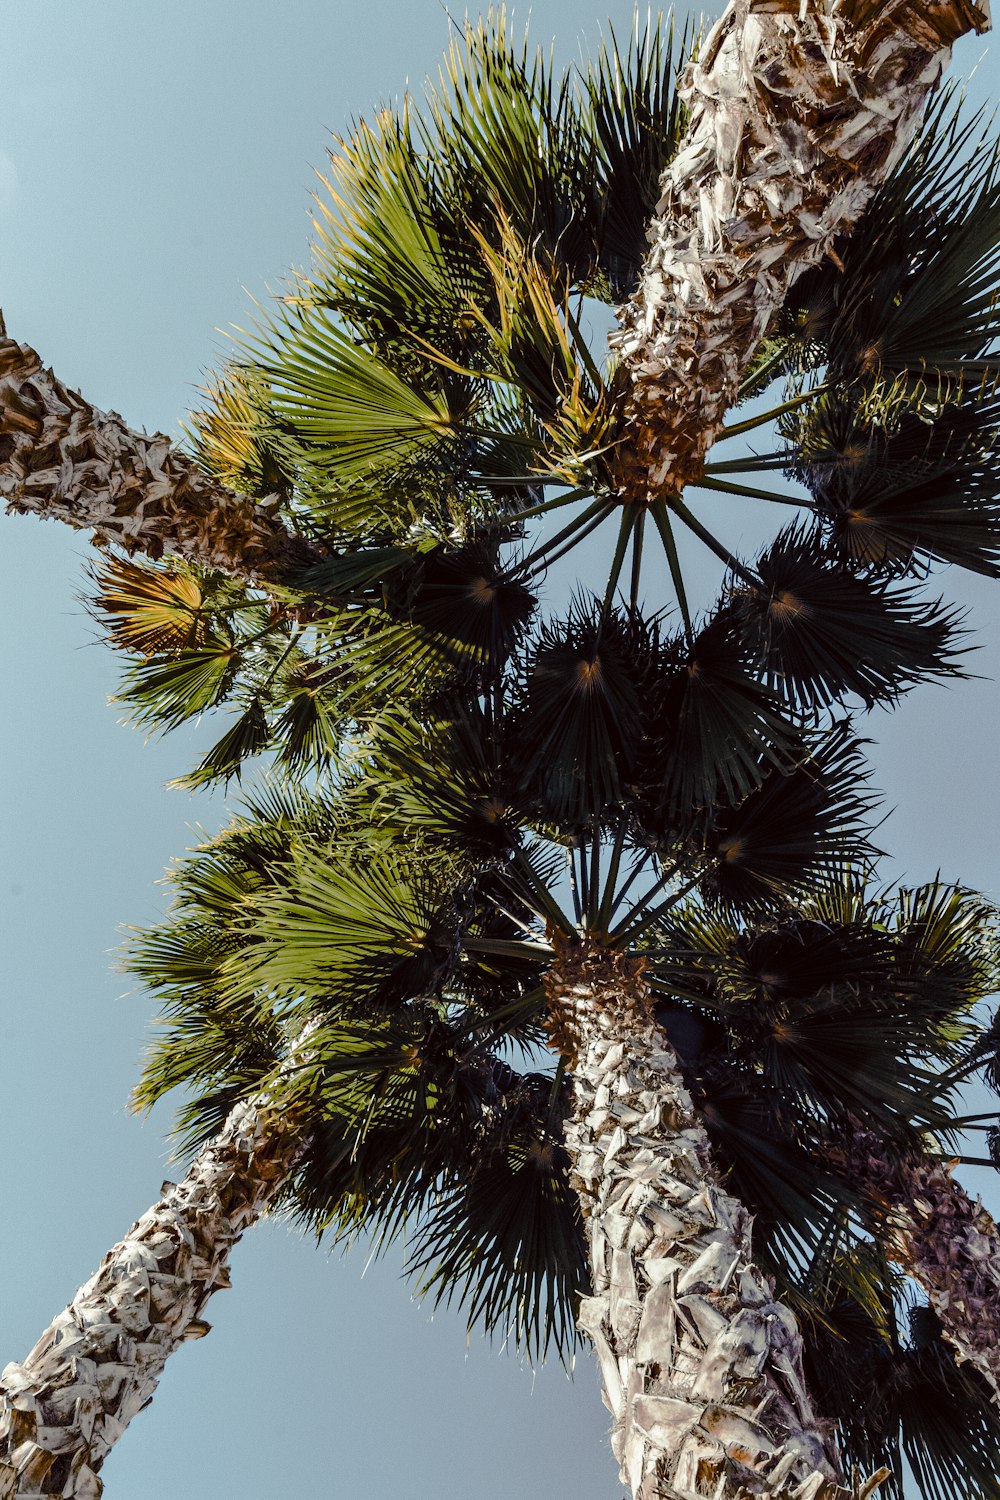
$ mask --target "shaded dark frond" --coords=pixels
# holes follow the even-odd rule
[[[510,799],[516,786],[508,767],[503,731],[487,701],[458,699],[442,703],[439,718],[409,716],[399,713],[387,714],[373,726],[368,748],[373,774],[362,783],[362,794],[374,796],[378,819],[401,831],[409,829],[467,851],[494,852],[512,847],[519,818]]]
[[[738,804],[765,781],[771,769],[789,770],[801,756],[795,729],[783,712],[776,694],[750,677],[743,666],[742,645],[729,618],[724,613],[707,623],[689,644],[682,637],[660,653],[656,675],[650,674],[642,710],[647,731],[637,778],[637,819],[644,834],[669,841],[699,818],[707,817],[716,805]]]
[[[754,1253],[785,1286],[792,1284],[796,1267],[817,1255],[826,1236],[852,1200],[852,1194],[825,1164],[817,1151],[801,1140],[785,1115],[780,1095],[732,1067],[709,1061],[692,1085],[719,1167],[727,1174],[727,1187],[754,1217]]]
[[[867,708],[879,702],[894,702],[900,694],[928,677],[961,675],[959,613],[918,597],[914,587],[894,587],[883,579],[862,577],[831,560],[817,530],[794,525],[781,533],[755,564],[758,585],[734,584],[734,610],[756,670],[797,709],[807,713],[841,704],[850,696],[862,700]]]
[[[828,530],[835,548],[849,565],[893,574],[924,568],[929,560],[949,562],[992,577],[1000,576],[1000,495],[995,477],[1000,415],[1000,397],[993,379],[985,387],[884,386],[878,383],[831,389],[781,422],[789,445],[789,468],[812,492],[818,517]]]
[[[709,863],[701,887],[709,898],[737,909],[751,909],[756,903],[787,899],[791,894],[822,882],[830,868],[853,863],[867,865],[874,852],[869,841],[868,816],[876,799],[866,788],[870,770],[864,759],[861,743],[844,723],[810,744],[801,741],[799,758],[791,770],[779,765],[761,765],[759,785],[734,809],[716,816],[705,840],[704,853]]]
[[[842,271],[828,261],[796,289],[798,320],[824,348],[833,374],[850,378],[874,369],[957,372],[963,363],[989,355],[1000,328],[995,292],[1000,274],[1000,162],[992,122],[968,110],[959,91],[950,87],[931,105],[921,132],[891,176],[875,194],[862,219],[838,247]]]
[[[517,569],[500,566],[495,549],[479,542],[452,550],[438,549],[423,560],[419,581],[413,593],[407,616],[415,626],[457,643],[460,650],[493,674],[506,663],[526,628],[536,606],[536,598],[518,576]]]
[[[459,1302],[465,1309],[470,1329],[482,1327],[539,1361],[552,1346],[565,1360],[577,1345],[575,1316],[578,1298],[590,1290],[578,1198],[569,1181],[569,1162],[547,1102],[551,1081],[539,1077],[533,1089],[522,1088],[484,1123],[460,1182],[451,1187],[418,1232],[406,1269],[421,1278],[420,1290],[439,1303]]]
[[[525,668],[520,700],[515,704],[508,732],[516,771],[522,779],[527,795],[536,798],[540,816],[566,830],[609,815],[618,807],[638,762],[643,692],[654,665],[655,637],[638,618],[600,610],[579,599],[565,620],[545,623]]]
[[[648,247],[646,233],[660,199],[662,174],[676,151],[687,124],[686,112],[675,87],[684,56],[692,49],[688,23],[676,39],[673,16],[647,17],[640,33],[638,12],[630,32],[627,49],[623,51],[611,26],[608,39],[603,39],[596,58],[582,69],[588,109],[585,121],[587,131],[597,142],[595,191],[601,207],[599,222],[599,263],[611,301],[622,302],[635,290]]]

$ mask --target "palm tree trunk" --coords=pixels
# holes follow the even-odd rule
[[[595,1344],[613,1424],[612,1446],[635,1500],[672,1500],[683,1497],[792,1496],[812,1500],[844,1494],[830,1427],[814,1413],[802,1376],[802,1344],[795,1320],[752,1261],[750,1217],[723,1188],[712,1166],[707,1138],[683,1083],[677,1057],[651,1017],[641,959],[607,952],[586,941],[562,948],[545,984],[554,1020],[552,1041],[573,1060],[575,1101],[566,1141],[584,1213],[594,1292],[582,1304],[578,1322]]]
[[[0,1500],[53,1495],[80,1500],[97,1500],[104,1488],[98,1474],[104,1459],[134,1416],[149,1403],[167,1360],[185,1339],[201,1337],[210,1330],[201,1315],[213,1291],[229,1285],[228,1256],[245,1229],[262,1215],[294,1171],[304,1148],[301,1121],[277,1117],[266,1096],[236,1105],[216,1139],[201,1150],[180,1184],[165,1184],[162,1196],[106,1255],[97,1271],[52,1323],[23,1362],[8,1364],[0,1376]]]
[[[259,503],[233,492],[204,472],[164,436],[133,431],[118,414],[101,412],[57,379],[34,350],[9,339],[0,317],[0,491],[9,511],[59,519],[78,529],[90,530],[99,543],[115,543],[158,559],[164,552],[258,583],[284,583],[319,557],[310,543],[289,533],[276,513],[277,498]]]
[[[696,479],[753,353],[798,275],[834,251],[834,240],[856,223],[872,193],[905,149],[960,35],[989,28],[988,0],[849,0],[833,5],[816,0],[732,0],[687,72],[684,93],[692,117],[684,143],[665,174],[659,213],[650,230],[651,244],[639,292],[620,312],[621,327],[611,340],[621,349],[630,388],[631,439],[617,450],[622,495],[638,501],[668,498]]]
[[[875,1206],[888,1253],[924,1291],[942,1326],[942,1336],[953,1346],[960,1361],[968,1361],[987,1379],[1000,1405],[1000,1229],[979,1200],[973,1201],[953,1176],[953,1164],[913,1155],[891,1159],[879,1139],[869,1131],[857,1131],[852,1136],[849,1159],[850,1176]]]

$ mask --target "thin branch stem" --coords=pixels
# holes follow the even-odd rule
[[[596,500],[578,516],[554,536],[540,545],[524,560],[523,567],[528,568],[552,549],[570,537],[592,517],[608,508],[608,502],[604,499]]]
[[[669,518],[664,502],[660,501],[653,504],[650,509],[666,555],[675,592],[687,635],[689,640],[693,634],[692,622],[674,537]]]
[[[739,562],[698,519],[677,496],[668,501],[669,507],[692,532],[706,546],[738,576],[751,585],[756,582],[754,575]]]
[[[576,530],[556,553],[549,550],[555,543],[550,543],[546,548],[538,549],[531,560],[532,565],[529,571],[530,576],[554,564],[601,526],[615,508],[610,504],[604,504],[595,516],[593,507],[589,508],[587,514],[594,517],[585,525],[579,524],[581,529]]]
[[[825,384],[814,389],[796,396],[765,412],[732,425],[723,427],[714,441],[719,442],[745,433],[772,421],[814,399],[828,388]]]
[[[704,474],[697,481],[697,488],[766,501],[772,503],[799,508],[815,509],[815,503],[806,498],[778,494],[758,488],[717,479]]]
[[[646,510],[640,506],[633,530],[633,543],[632,564],[630,588],[630,607],[633,611],[638,609],[641,564]]]
[[[627,548],[635,523],[635,508],[626,504],[623,508],[618,538],[603,602],[602,614],[606,617],[612,606],[615,592],[621,573]]]

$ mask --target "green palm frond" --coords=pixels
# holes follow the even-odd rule
[[[447,914],[462,873],[456,858],[413,843],[409,849],[363,845],[360,852],[349,844],[318,847],[306,840],[294,846],[284,885],[261,894],[246,922],[246,942],[227,961],[226,989],[234,1002],[249,1002],[262,993],[308,1015],[316,1002],[353,1008],[390,1003],[393,996],[434,990],[449,967],[454,943],[454,917]]]
[[[233,587],[216,575],[206,574],[183,562],[153,563],[115,556],[104,559],[89,572],[93,591],[87,604],[114,648],[147,657],[163,655],[194,648],[203,648],[219,637],[218,612],[233,600]]]
[[[452,183],[414,139],[412,104],[406,100],[398,114],[383,109],[370,125],[360,121],[347,139],[337,139],[330,155],[330,169],[315,200],[314,274],[302,282],[298,300],[331,307],[363,338],[394,349],[404,361],[414,358],[414,336],[430,340],[456,359],[468,351],[467,305],[480,303],[489,291],[484,269],[464,229],[461,184]]]
[[[595,262],[595,228],[592,201],[592,158],[569,77],[556,80],[540,51],[530,53],[526,36],[518,43],[502,5],[455,34],[435,86],[430,90],[424,136],[427,152],[465,192],[468,218],[484,231],[500,206],[520,240],[567,267],[572,282],[588,282]]]
[[[310,308],[288,317],[260,353],[272,388],[275,409],[305,448],[312,462],[330,469],[340,480],[374,479],[378,471],[396,467],[442,444],[452,449],[473,417],[477,397],[467,382],[417,382],[401,373],[383,355],[354,341],[323,308]]]
[[[205,403],[190,414],[184,426],[199,462],[210,474],[240,492],[260,499],[277,494],[285,504],[290,500],[294,484],[295,454],[275,415],[266,378],[255,364],[234,362],[200,388]]]

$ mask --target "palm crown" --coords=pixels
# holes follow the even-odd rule
[[[317,205],[315,264],[210,388],[191,435],[202,465],[243,492],[280,501],[322,558],[293,582],[264,593],[191,565],[109,561],[98,570],[95,610],[130,658],[121,696],[138,721],[167,727],[228,702],[236,717],[187,782],[238,777],[245,761],[267,751],[280,775],[231,828],[178,867],[176,914],[135,943],[132,967],[166,996],[165,1026],[138,1093],[144,1104],[182,1083],[193,1091],[180,1119],[186,1140],[208,1137],[236,1098],[265,1087],[311,1115],[309,1143],[291,1202],[318,1230],[386,1236],[415,1222],[409,1262],[423,1285],[534,1350],[572,1347],[574,1301],[587,1287],[587,1262],[562,1142],[572,1050],[542,979],[557,950],[581,934],[643,958],[656,1008],[734,1191],[758,1218],[758,1252],[806,1322],[811,1380],[851,1459],[866,1468],[907,1455],[929,1497],[967,1472],[991,1495],[1000,1432],[984,1380],[958,1367],[931,1314],[915,1307],[910,1330],[877,1191],[858,1176],[859,1141],[875,1140],[885,1160],[950,1150],[965,1076],[990,1059],[977,1006],[994,982],[992,917],[972,894],[939,884],[897,896],[871,893],[864,758],[847,716],[960,667],[960,620],[926,589],[936,563],[1000,572],[1000,512],[991,464],[997,429],[994,284],[1000,241],[997,153],[946,99],[835,258],[802,277],[743,381],[748,408],[682,495],[637,469],[623,366],[594,355],[586,311],[635,291],[661,175],[684,131],[672,31],[657,26],[565,79],[513,38],[501,14],[457,39],[423,108],[409,100],[337,144]],[[786,505],[795,514],[754,559],[739,560],[695,491]],[[697,614],[677,541],[687,530],[720,562],[717,603]],[[544,581],[578,562],[570,607],[545,613]],[[734,458],[723,443],[753,430],[769,446]],[[309,1052],[289,1070],[288,1043],[310,1023]]]

